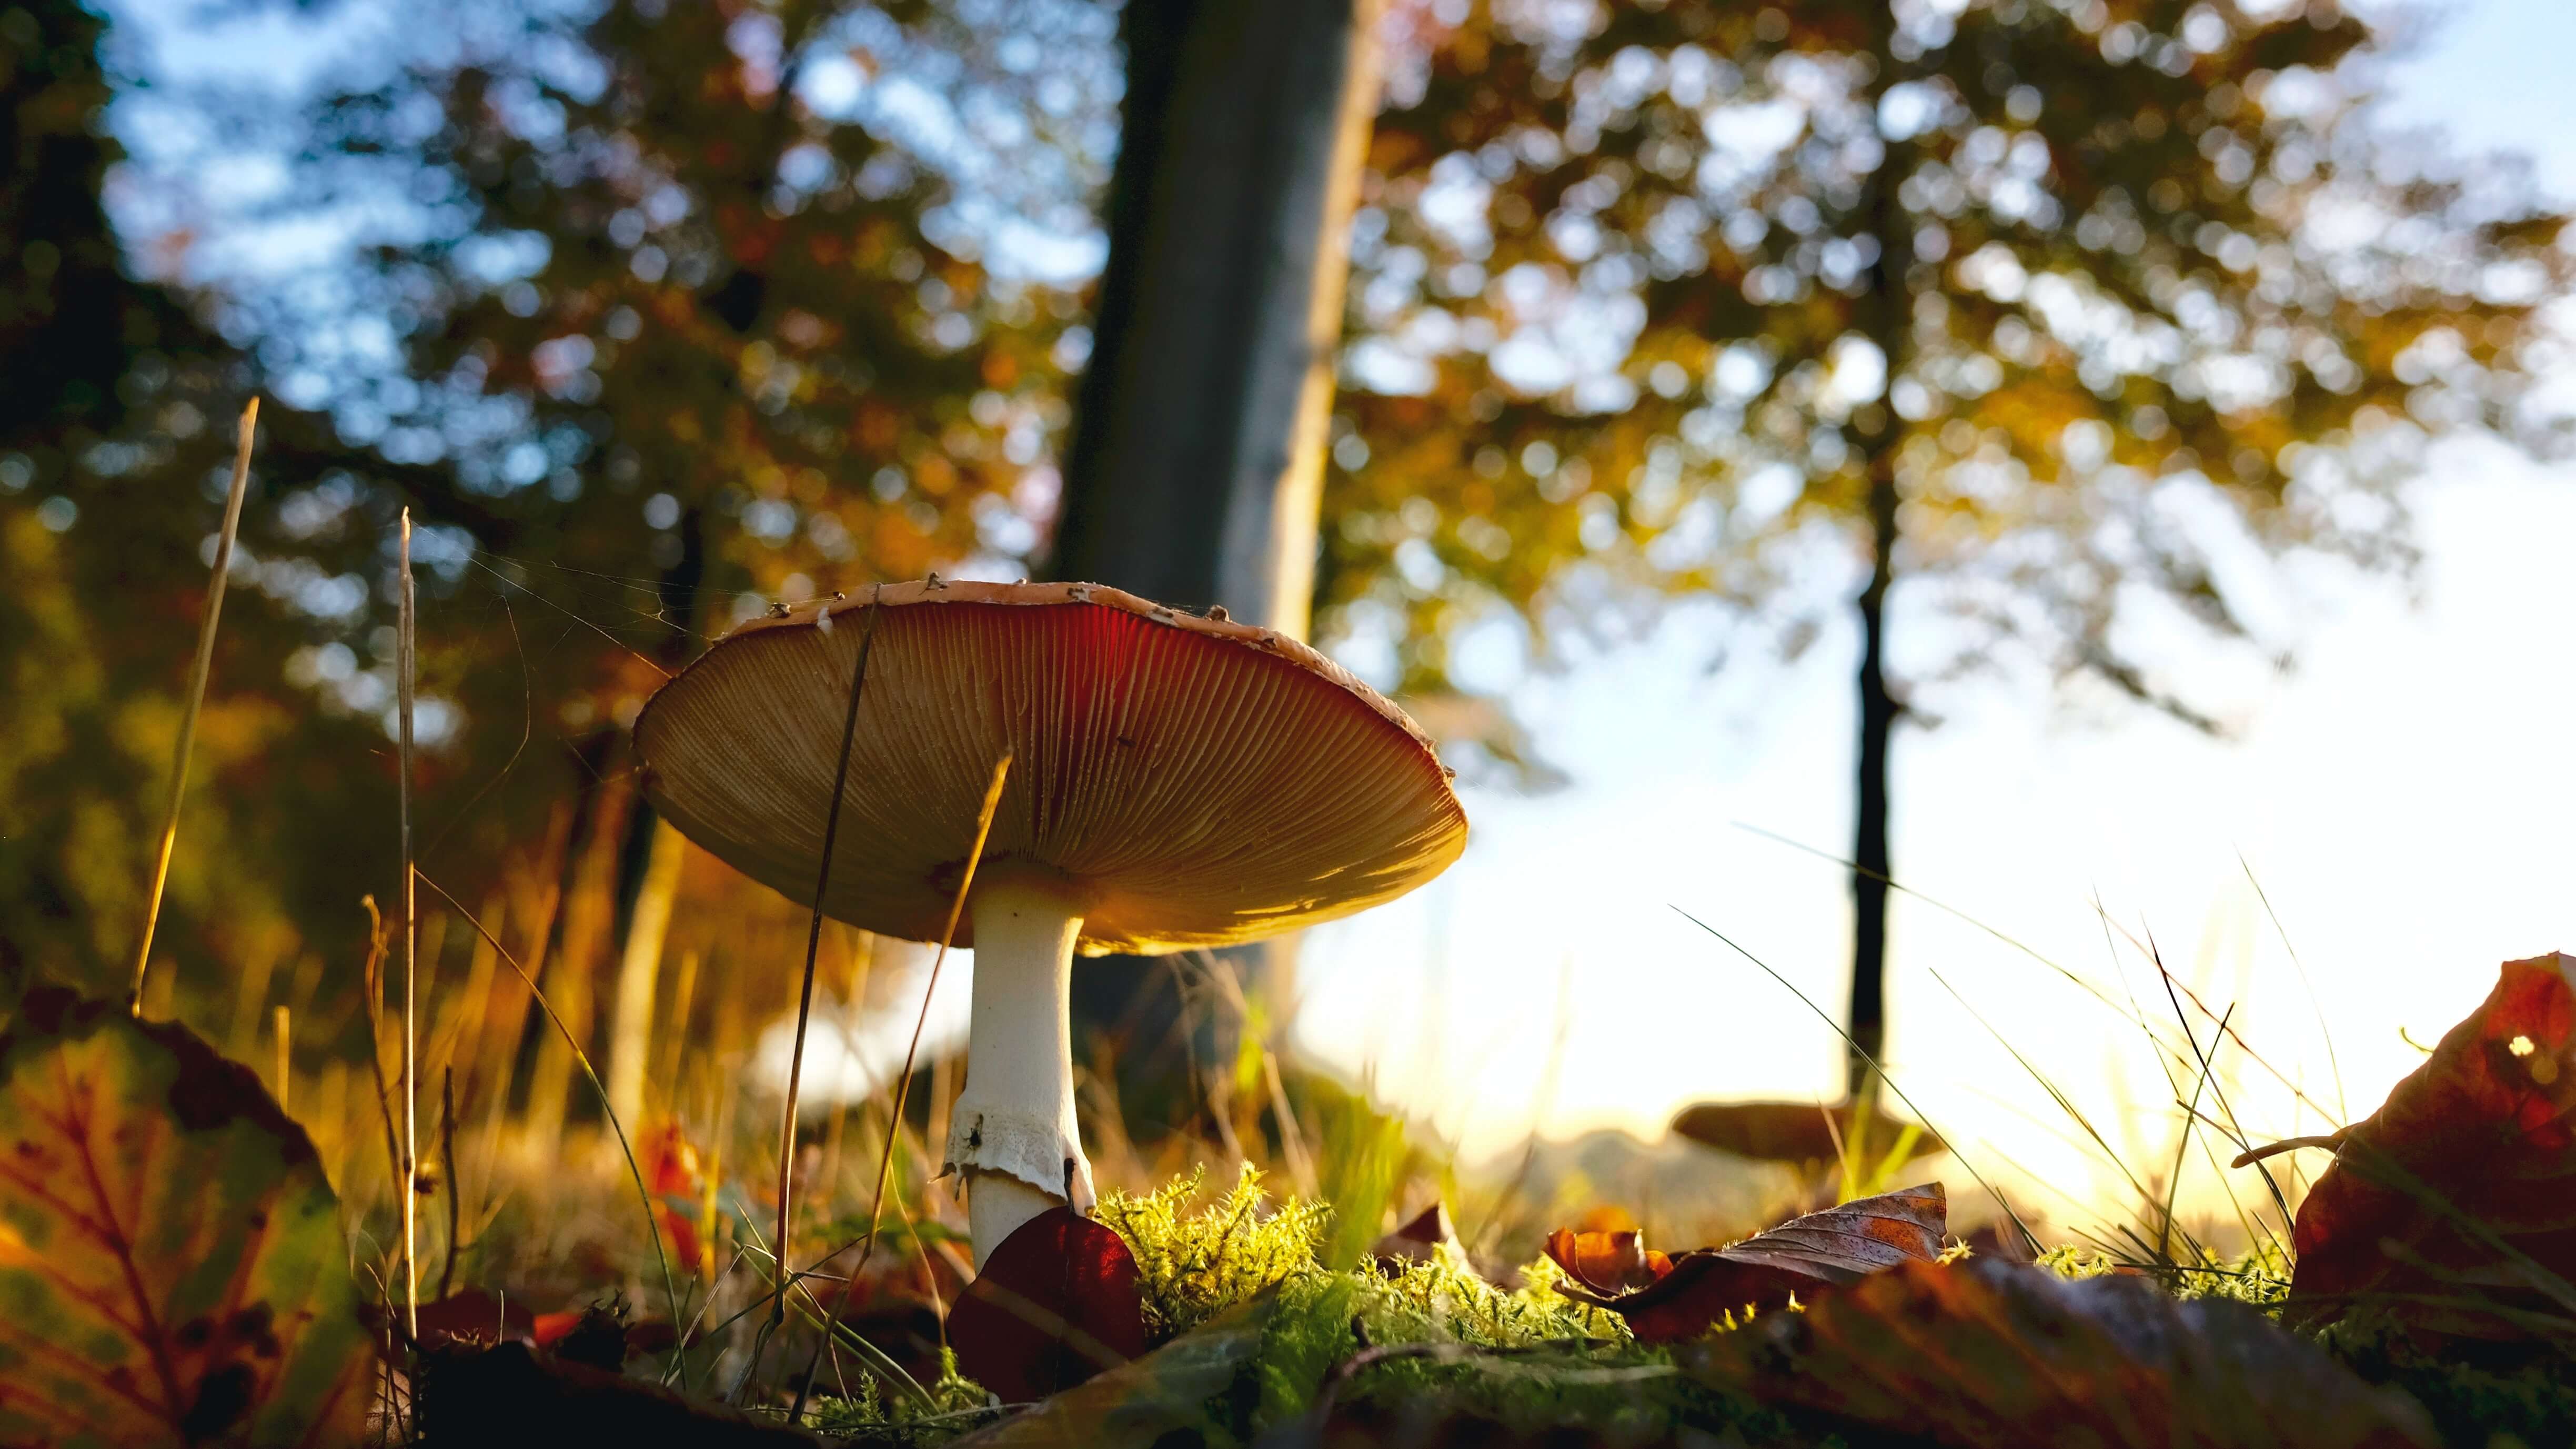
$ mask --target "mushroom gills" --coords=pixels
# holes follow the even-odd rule
[[[951,1114],[942,1170],[960,1173],[966,1193],[974,1260],[979,1270],[997,1246],[1024,1222],[1061,1203],[1087,1215],[1095,1201],[1090,1166],[1079,1141],[1070,1058],[1069,992],[1072,957],[1082,926],[1083,904],[1059,876],[1002,865],[978,880],[972,900],[975,976],[969,1032],[967,1080]]]

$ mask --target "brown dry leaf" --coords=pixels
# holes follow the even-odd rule
[[[2398,1392],[2372,1388],[2318,1350],[2242,1304],[2218,1300],[2178,1302],[2147,1278],[2117,1274],[2073,1283],[2045,1270],[1973,1258],[1954,1264],[1914,1263],[1814,1295],[1803,1312],[1773,1315],[1687,1351],[1682,1362],[1695,1377],[1771,1406],[1828,1416],[1839,1427],[1861,1427],[1971,1449],[2426,1449],[2439,1442],[2420,1405]]]
[[[2298,1211],[2294,1234],[2296,1266],[2284,1320],[2313,1327],[2366,1303],[2421,1333],[2486,1338],[2526,1337],[2535,1332],[2576,1333],[2576,1133],[2576,956],[2559,954],[2505,963],[2489,999],[2445,1035],[2425,1062],[2396,1086],[2376,1114],[2353,1127]]]
[[[1470,1271],[1465,1250],[1443,1203],[1437,1201],[1381,1238],[1370,1248],[1370,1256],[1390,1268],[1404,1262],[1443,1262],[1462,1271]]]
[[[1728,1247],[1680,1254],[1641,1288],[1615,1296],[1596,1288],[1593,1294],[1569,1290],[1569,1297],[1618,1312],[1641,1343],[1666,1343],[1697,1337],[1734,1314],[1783,1306],[1795,1295],[1829,1284],[1845,1283],[1912,1261],[1928,1261],[1939,1256],[1946,1231],[1946,1193],[1934,1183],[1868,1198],[1797,1218]],[[1596,1245],[1598,1264],[1586,1259],[1583,1239],[1601,1235],[1573,1235],[1561,1231],[1550,1238],[1548,1252],[1581,1283],[1618,1270],[1626,1264],[1618,1234]],[[1653,1265],[1640,1242],[1638,1272],[1653,1273]],[[1604,1276],[1599,1282],[1634,1281]]]

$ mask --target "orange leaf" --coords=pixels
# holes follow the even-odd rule
[[[655,1200],[655,1213],[662,1230],[673,1242],[676,1261],[687,1268],[700,1262],[702,1247],[694,1213],[703,1195],[705,1181],[699,1156],[678,1121],[667,1121],[643,1131],[638,1140],[639,1166]]]
[[[2353,1127],[2299,1209],[2294,1230],[2296,1265],[2284,1319],[2309,1326],[2331,1322],[2365,1299],[2422,1333],[2494,1339],[2527,1336],[2538,1317],[2576,1324],[2576,1131],[2576,957],[2562,953],[2505,964],[2487,1001],[2444,1036],[2425,1063],[2398,1084],[2376,1114]]]
[[[1549,1233],[1544,1251],[1576,1282],[1596,1295],[1623,1295],[1653,1284],[1672,1270],[1671,1260],[1662,1252],[1645,1248],[1641,1231],[1580,1231],[1559,1229]]]
[[[641,1168],[653,1195],[694,1199],[701,1190],[703,1180],[698,1153],[676,1120],[649,1128],[641,1136],[637,1147]]]
[[[1946,1194],[1936,1183],[1851,1202],[1792,1220],[1726,1248],[1682,1253],[1642,1288],[1616,1296],[1569,1291],[1567,1296],[1620,1313],[1641,1343],[1668,1343],[1697,1337],[1736,1312],[1780,1307],[1796,1294],[1825,1285],[1849,1282],[1912,1261],[1930,1261],[1938,1256],[1946,1230]],[[1564,1232],[1551,1236],[1549,1254],[1566,1266],[1557,1249]],[[1640,1270],[1651,1272],[1654,1255],[1648,1255]],[[1580,1237],[1570,1244],[1580,1262]]]

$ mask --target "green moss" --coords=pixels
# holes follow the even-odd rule
[[[1623,1434],[1666,1432],[1678,1422],[1676,1393],[1680,1385],[1667,1355],[1635,1345],[1611,1316],[1567,1301],[1549,1289],[1507,1291],[1439,1263],[1412,1263],[1388,1275],[1369,1267],[1347,1273],[1307,1275],[1283,1285],[1257,1361],[1252,1428],[1255,1432],[1307,1414],[1327,1376],[1366,1347],[1458,1349],[1447,1356],[1388,1356],[1353,1374],[1339,1391],[1342,1402],[1418,1403],[1427,1398],[1516,1426],[1575,1425]]]
[[[2080,1280],[2100,1276],[2116,1269],[2120,1265],[2107,1254],[2070,1245],[2062,1245],[2040,1251],[2035,1261],[2036,1265],[2071,1280]]]
[[[812,1409],[812,1422],[822,1433],[873,1449],[928,1449],[998,1420],[1006,1413],[984,1389],[959,1373],[953,1352],[942,1349],[942,1374],[928,1389],[932,1402],[927,1408],[902,1395],[888,1395],[874,1375],[862,1369],[855,1372],[858,1391],[852,1398],[818,1398]]]
[[[1328,1208],[1293,1198],[1272,1204],[1249,1169],[1212,1199],[1198,1174],[1145,1196],[1111,1195],[1097,1213],[1127,1241],[1139,1264],[1149,1321],[1160,1337],[1186,1332],[1243,1303],[1268,1296],[1260,1346],[1229,1390],[1210,1403],[1210,1419],[1230,1425],[1246,1440],[1312,1412],[1326,1379],[1366,1347],[1399,1349],[1350,1375],[1337,1394],[1341,1404],[1425,1405],[1528,1429],[1577,1425],[1616,1437],[1656,1437],[1688,1424],[1705,1428],[1749,1422],[1746,1415],[1679,1377],[1665,1352],[1636,1345],[1616,1316],[1571,1300],[1558,1291],[1562,1273],[1544,1257],[1521,1269],[1519,1287],[1502,1288],[1450,1261],[1364,1262],[1347,1272],[1325,1267],[1321,1256],[1334,1239]]]
[[[1220,1313],[1296,1277],[1322,1273],[1316,1258],[1331,1216],[1328,1207],[1291,1198],[1268,1212],[1259,1173],[1246,1163],[1229,1191],[1205,1205],[1203,1169],[1142,1197],[1114,1191],[1098,1203],[1096,1217],[1124,1237],[1137,1263],[1143,1288],[1147,1326],[1158,1340],[1187,1332]]]
[[[2242,1302],[2276,1316],[2289,1291],[2291,1266],[2284,1249],[2270,1243],[2234,1259],[2209,1258],[2203,1267],[2183,1269],[2167,1283],[2177,1297],[2186,1300],[2213,1298]]]
[[[2461,1449],[2528,1449],[2576,1443],[2576,1350],[2564,1343],[2456,1344],[2438,1350],[2426,1348],[2384,1316],[2360,1312],[2322,1331],[2316,1341],[2366,1380],[2405,1391],[2425,1405],[2446,1443]]]

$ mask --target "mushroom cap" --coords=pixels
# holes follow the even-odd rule
[[[1080,952],[1154,954],[1235,943],[1350,914],[1408,891],[1443,871],[1463,850],[1467,820],[1428,739],[1396,706],[1311,648],[1267,629],[1186,614],[1101,585],[943,582],[935,578],[774,610],[730,633],[654,694],[634,726],[646,798],[685,835],[742,872],[802,903],[813,899],[852,677],[873,609],[877,614],[823,910],[839,920],[894,937],[936,941],[945,926],[996,760],[1014,758],[979,869],[1055,878],[1083,910]],[[971,945],[971,912],[958,919],[956,944]]]

